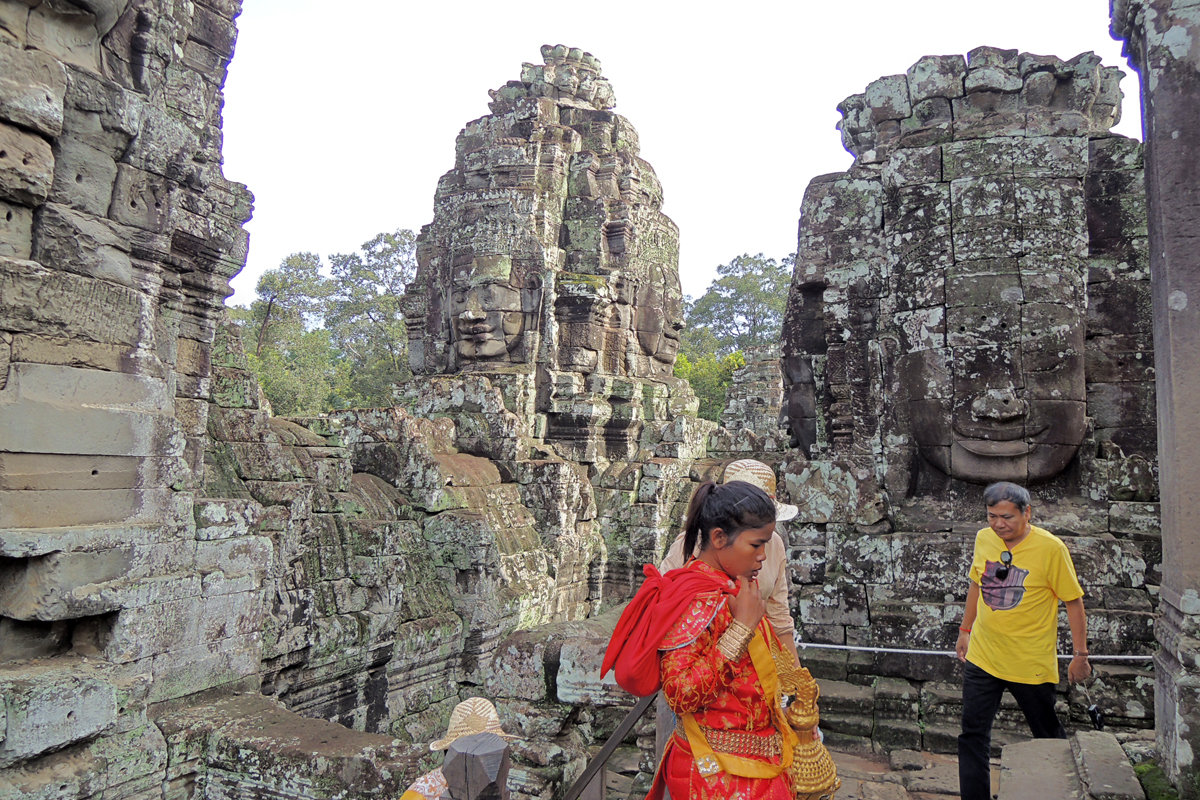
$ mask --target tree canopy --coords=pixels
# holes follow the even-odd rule
[[[330,255],[328,265],[315,253],[294,253],[261,277],[256,287],[257,297],[249,309],[231,313],[253,343],[249,361],[275,413],[283,415],[316,413],[338,408],[391,406],[394,384],[407,378],[406,331],[401,306],[403,292],[416,271],[415,233],[404,229],[380,234],[363,244],[357,252]]]
[[[755,255],[744,254],[717,268],[718,276],[699,299],[688,302],[685,312],[686,329],[682,346],[694,357],[705,351],[723,355],[736,351],[778,342],[795,258],[793,253],[779,262],[760,253]]]
[[[718,276],[699,299],[687,299],[685,307],[685,325],[674,375],[688,380],[700,400],[699,416],[719,422],[734,371],[745,364],[744,352],[751,348],[778,343],[796,254],[789,255],[779,262],[760,253],[756,255],[744,254],[717,268]]]

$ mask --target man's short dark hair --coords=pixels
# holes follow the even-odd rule
[[[1003,481],[990,484],[985,488],[983,497],[986,507],[991,507],[1001,502],[1008,501],[1013,503],[1022,514],[1031,504],[1031,496],[1027,489],[1011,482]]]

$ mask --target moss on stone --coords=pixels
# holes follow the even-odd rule
[[[1134,766],[1134,771],[1142,785],[1148,800],[1179,800],[1180,796],[1159,765],[1151,760]]]
[[[557,280],[560,285],[586,285],[598,290],[606,286],[608,282],[607,276],[582,273],[563,273],[558,276]]]

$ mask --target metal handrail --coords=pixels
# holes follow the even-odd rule
[[[628,733],[653,702],[658,693],[640,698],[599,751],[588,763],[583,772],[570,787],[563,800],[577,800],[587,786],[595,776],[604,766]]]

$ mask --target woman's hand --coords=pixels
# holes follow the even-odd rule
[[[733,618],[754,629],[765,614],[766,606],[756,580],[749,581],[742,575],[738,579],[739,587],[738,593],[729,599],[729,608]]]

